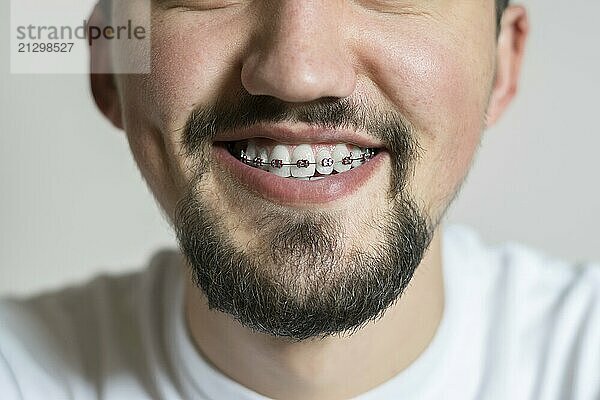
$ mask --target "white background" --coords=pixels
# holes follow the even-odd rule
[[[0,212],[0,295],[10,293],[26,294],[84,280],[100,272],[119,272],[140,268],[157,247],[174,244],[174,238],[132,160],[124,134],[112,128],[96,111],[89,93],[87,76],[81,75],[9,75],[9,23],[1,23],[0,34]],[[600,137],[596,122],[600,111],[600,28],[597,23],[600,2],[587,0],[558,1],[530,0],[525,2],[530,11],[532,29],[519,97],[498,125],[488,131],[470,177],[448,219],[474,226],[490,244],[514,239],[554,255],[571,260],[600,259],[600,240],[597,229],[600,218]],[[9,21],[9,1],[0,3],[0,21]]]

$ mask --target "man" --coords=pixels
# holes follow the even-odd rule
[[[152,73],[139,75],[91,74],[91,88],[98,107],[115,126],[124,130],[139,168],[177,235],[180,249],[159,252],[144,271],[116,277],[100,277],[83,286],[20,300],[5,298],[0,309],[0,387],[3,399],[144,399],[600,399],[600,267],[592,265],[569,265],[516,245],[488,249],[466,228],[442,228],[441,220],[467,174],[483,131],[500,117],[515,95],[528,24],[524,8],[501,1],[326,0],[157,0],[152,3],[152,51],[146,56],[100,40],[91,47],[92,71],[106,71],[118,63],[150,56]],[[101,3],[94,11],[90,23],[100,26],[135,11],[140,2]]]

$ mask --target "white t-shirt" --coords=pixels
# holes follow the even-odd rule
[[[406,369],[384,384],[362,395],[356,399],[448,400],[492,399],[505,400],[600,400],[600,265],[574,265],[554,260],[517,244],[486,248],[469,229],[454,226],[444,232],[443,269],[446,295],[443,319],[429,347]],[[260,395],[236,383],[213,368],[196,351],[186,330],[182,305],[185,272],[178,252],[171,249],[158,252],[145,270],[120,276],[99,276],[86,284],[21,300],[5,299],[0,302],[0,396],[1,400],[24,399],[94,399],[117,400],[155,399],[266,399]]]

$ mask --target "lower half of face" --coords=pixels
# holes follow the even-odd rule
[[[169,216],[198,286],[205,294],[211,307],[228,313],[250,328],[273,335],[301,339],[351,331],[380,316],[403,292],[424,255],[438,223],[465,176],[479,140],[492,79],[493,29],[483,39],[473,18],[477,10],[467,8],[463,18],[444,19],[432,11],[407,17],[398,12],[396,20],[354,9],[355,21],[346,21],[347,25],[359,27],[365,39],[352,39],[351,65],[359,83],[347,99],[318,98],[298,104],[266,94],[249,94],[238,75],[253,42],[242,33],[254,30],[252,20],[242,14],[230,14],[227,26],[207,22],[209,14],[185,14],[185,23],[175,24],[174,15],[155,20],[153,73],[145,77],[125,77],[120,83],[126,128],[134,156],[150,187]]]
[[[360,179],[350,176],[344,183],[348,192],[336,199],[297,207],[275,202],[263,192],[245,181],[254,173],[244,162],[232,157],[213,156],[213,165],[191,185],[176,207],[174,223],[182,250],[187,257],[197,284],[207,296],[210,306],[233,315],[248,327],[273,335],[301,339],[351,331],[376,318],[399,297],[411,278],[431,238],[433,224],[412,199],[402,192],[390,197],[390,156],[380,153],[381,159],[371,159],[372,165],[356,166],[365,169],[366,177]],[[286,178],[261,170],[262,175],[255,179],[271,180],[282,187],[280,196],[285,196],[297,179],[290,177]],[[326,176],[320,180],[324,183],[352,170]],[[301,180],[304,190],[310,190],[311,181]],[[213,153],[223,151],[212,147]],[[278,191],[271,189],[270,196]]]

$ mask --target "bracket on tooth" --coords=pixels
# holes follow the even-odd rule
[[[299,168],[308,168],[311,163],[310,164],[309,160],[303,159],[302,160],[298,160],[296,163],[296,166]]]
[[[333,166],[334,162],[335,161],[331,158],[325,158],[321,160],[321,166],[326,167],[328,167]]]
[[[362,156],[362,161],[364,162],[370,160],[373,156],[373,150],[370,149],[366,149],[365,153]]]
[[[244,163],[256,166],[264,166],[269,165],[274,168],[281,168],[284,166],[295,166],[299,168],[307,168],[311,165],[318,164],[305,159],[298,160],[296,163],[283,163],[283,160],[279,159],[274,159],[269,162],[260,157],[256,157],[253,159],[249,159],[243,149],[240,153],[239,159]],[[349,156],[344,157],[340,162],[344,165],[351,165],[353,161],[359,161],[362,163],[369,161],[374,155],[374,150],[370,149],[365,149],[365,152],[360,154],[359,158],[353,158],[352,151]],[[334,165],[335,161],[331,158],[323,158],[320,163],[323,167],[329,167]]]
[[[255,157],[253,161],[254,165],[261,166],[264,164],[264,160],[260,157]]]

